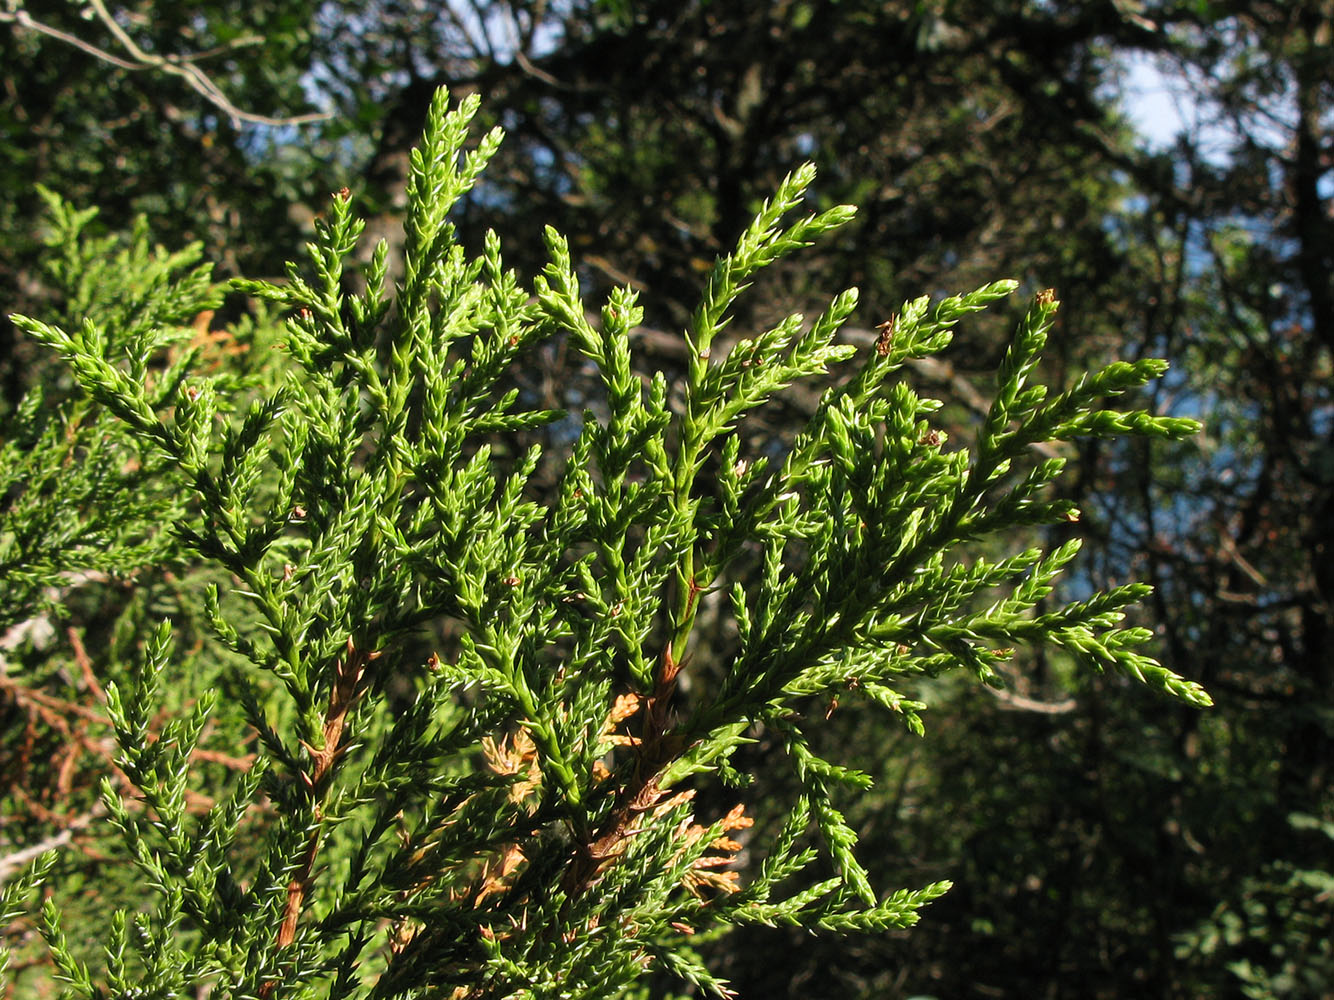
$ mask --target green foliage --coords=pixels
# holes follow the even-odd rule
[[[1181,937],[1178,957],[1207,968],[1221,957],[1239,985],[1241,995],[1255,999],[1323,996],[1334,990],[1334,948],[1324,930],[1328,923],[1329,900],[1334,892],[1334,876],[1327,861],[1302,865],[1286,859],[1271,863],[1260,875],[1245,878],[1199,927]],[[1323,838],[1310,855],[1327,859],[1334,836],[1334,824],[1302,813],[1288,816],[1288,824],[1299,842],[1315,837]]]
[[[469,257],[448,218],[501,143],[498,129],[464,153],[476,97],[450,109],[441,91],[412,164],[402,278],[390,295],[387,245],[376,247],[359,294],[349,294],[346,265],[362,231],[347,190],[335,195],[301,266],[290,266],[287,282],[237,281],[233,287],[284,310],[286,368],[280,384],[199,369],[190,353],[172,358],[182,316],[204,307],[204,273],[166,281],[185,259],[159,258],[143,312],[15,323],[62,358],[87,399],[139,458],[144,480],[116,486],[142,520],[169,501],[173,546],[216,579],[200,602],[215,641],[237,661],[226,692],[207,693],[165,725],[155,723],[180,664],[169,621],[145,631],[137,667],[105,689],[122,772],[135,792],[105,784],[101,802],[147,892],[113,919],[96,974],[68,940],[60,902],[44,905],[40,927],[69,997],[168,995],[205,988],[225,997],[631,997],[647,970],[667,972],[705,996],[728,993],[692,947],[735,925],[761,923],[857,934],[909,927],[949,883],[884,892],[860,863],[845,804],[871,780],[814,749],[829,698],[861,699],[919,734],[925,705],[911,697],[916,681],[961,669],[990,685],[1017,644],[1047,644],[1199,707],[1209,696],[1140,652],[1148,630],[1121,626],[1123,612],[1148,590],[1132,584],[1052,608],[1052,583],[1077,553],[1075,543],[993,559],[972,555],[968,544],[1079,517],[1070,504],[1048,498],[1060,459],[1025,464],[1031,445],[1091,435],[1185,436],[1194,422],[1097,408],[1098,401],[1161,375],[1160,361],[1114,364],[1059,394],[1028,384],[1058,307],[1050,291],[1038,294],[997,371],[995,400],[970,449],[951,449],[929,418],[940,407],[899,379],[906,364],[944,348],[959,322],[1016,290],[1000,281],[965,295],[906,303],[857,365],[837,336],[857,297],[844,291],[810,324],[796,314],[714,357],[736,301],[756,273],[850,220],[846,205],[791,221],[815,175],[808,165],[790,174],[712,273],[685,335],[689,361],[681,385],[634,375],[629,337],[643,316],[632,289],[614,290],[591,323],[566,241],[547,229],[548,264],[529,292],[504,264],[497,237]],[[534,488],[542,450],[520,442],[563,414],[537,409],[505,377],[548,338],[564,337],[594,365],[605,390],[605,414],[586,413],[548,496]],[[740,647],[714,689],[679,702],[703,602],[745,560],[761,566],[728,593]],[[763,733],[782,744],[796,784],[785,821],[766,843],[750,839],[739,750]],[[785,386],[829,371],[843,372],[785,455],[743,454],[738,428]],[[217,724],[257,750],[251,764],[212,785],[208,811],[188,807],[201,738]],[[38,584],[60,578],[62,565],[19,546],[13,559]],[[97,531],[112,532],[99,506],[68,502]],[[32,512],[19,506],[7,531],[23,543]]]
[[[159,527],[176,519],[180,510],[177,487],[162,459],[143,451],[113,416],[70,390],[69,381],[40,383],[19,402],[0,443],[0,496],[6,497],[0,529],[0,629],[24,620],[51,600],[45,589],[76,574],[128,574],[164,559],[173,543]],[[86,234],[96,210],[77,211],[41,187],[50,212],[48,282],[62,294],[64,319],[83,357],[129,361],[121,379],[132,379],[156,402],[173,397],[196,357],[180,347],[190,336],[189,322],[221,301],[197,244],[173,255],[152,249],[142,222],[127,240]],[[173,359],[150,367],[150,359],[171,352]]]

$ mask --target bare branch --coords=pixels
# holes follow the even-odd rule
[[[20,8],[12,12],[0,12],[0,23],[11,22],[21,27],[48,35],[73,46],[99,59],[126,70],[138,70],[144,67],[122,59],[75,36],[35,20],[24,9]]]
[[[1072,713],[1078,706],[1077,700],[1071,697],[1058,702],[1045,702],[1007,691],[987,687],[986,690],[997,699],[1002,709],[1052,715]]]
[[[319,112],[285,117],[267,116],[244,111],[231,102],[213,80],[196,64],[198,60],[211,57],[233,49],[256,44],[262,39],[247,35],[228,44],[189,56],[157,56],[144,51],[116,21],[102,0],[86,0],[103,25],[132,58],[126,59],[74,35],[37,20],[21,7],[10,11],[0,11],[0,23],[8,23],[49,36],[119,68],[131,71],[153,70],[181,78],[189,86],[226,115],[235,126],[243,122],[271,126],[292,126],[328,119],[331,113]]]
[[[21,869],[33,860],[49,850],[69,846],[75,833],[84,829],[105,813],[105,808],[99,803],[89,812],[75,818],[62,830],[34,844],[0,857],[0,885],[4,884],[12,873]]]

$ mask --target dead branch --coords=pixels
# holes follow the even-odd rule
[[[46,35],[109,64],[128,71],[150,70],[179,78],[227,116],[236,127],[242,122],[270,126],[293,126],[328,119],[331,113],[319,112],[283,117],[261,115],[242,110],[230,101],[222,90],[198,64],[198,60],[243,47],[257,44],[263,40],[257,36],[244,36],[224,46],[187,56],[155,55],[143,50],[116,21],[102,0],[87,0],[88,6],[111,35],[129,55],[128,59],[77,36],[35,19],[22,7],[0,12],[0,23],[12,23],[17,27]]]

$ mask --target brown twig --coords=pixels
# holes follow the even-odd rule
[[[99,703],[106,704],[106,695],[97,678],[79,632],[75,627],[71,626],[67,628],[67,635],[74,653],[76,662],[87,686]]]
[[[677,678],[683,665],[675,660],[669,643],[663,650],[653,692],[646,701],[642,736],[636,745],[636,762],[631,777],[617,795],[618,803],[606,820],[578,850],[574,861],[563,880],[571,899],[589,888],[605,866],[621,853],[627,840],[634,834],[638,817],[653,808],[665,794],[658,784],[663,769],[679,756],[684,749],[679,738],[670,732],[666,708],[675,690]]]
[[[76,770],[82,754],[90,754],[123,787],[133,787],[133,783],[116,762],[114,744],[109,736],[97,737],[89,734],[90,725],[107,725],[108,721],[101,711],[24,686],[0,671],[0,691],[29,716],[25,745],[35,745],[38,722],[64,737],[63,744],[52,762],[56,770],[55,789],[62,799],[73,795]],[[244,771],[254,765],[255,755],[238,756],[196,747],[190,759],[219,764],[233,770]],[[42,822],[65,825],[70,821],[61,813],[42,806],[16,783],[10,789],[26,800],[28,809]],[[192,811],[205,812],[215,804],[211,796],[188,789],[185,797]],[[105,695],[92,673],[91,662],[81,662],[93,696],[104,701]],[[87,661],[87,656],[73,631],[70,638],[75,645],[76,660]],[[148,734],[149,741],[156,741],[158,735],[156,731]],[[160,728],[161,719],[155,720],[154,729]]]
[[[367,663],[379,656],[377,652],[357,649],[349,637],[345,654],[338,662],[335,679],[331,689],[322,732],[322,746],[317,748],[304,743],[311,760],[311,768],[299,775],[313,801],[313,822],[306,851],[301,864],[288,883],[284,912],[275,943],[278,948],[286,948],[294,942],[303,905],[312,885],[312,877],[320,846],[322,830],[322,814],[321,799],[332,771],[343,751],[342,737],[347,715],[362,693],[361,682]],[[259,992],[260,1000],[266,1000],[276,986],[276,981],[270,980],[263,984]]]

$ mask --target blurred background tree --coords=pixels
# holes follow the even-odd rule
[[[1058,659],[1015,664],[1010,692],[936,691],[932,742],[868,746],[857,714],[830,706],[878,787],[848,808],[886,885],[948,876],[957,887],[905,938],[825,943],[764,930],[709,945],[742,995],[822,997],[1326,997],[1334,988],[1329,927],[1334,719],[1334,370],[1334,133],[1331,0],[787,0],[749,5],[703,0],[517,0],[119,4],[10,1],[0,8],[0,226],[0,311],[40,313],[63,296],[38,266],[43,228],[34,178],[76,203],[101,206],[100,223],[114,232],[145,213],[156,239],[173,247],[198,239],[224,274],[277,275],[332,190],[348,185],[372,218],[372,236],[395,236],[409,150],[436,86],[479,93],[510,139],[458,218],[466,239],[497,228],[512,262],[530,274],[541,259],[540,224],[566,232],[592,289],[628,282],[647,292],[641,361],[670,371],[681,362],[677,336],[703,274],[785,172],[805,157],[821,166],[816,206],[853,201],[862,211],[838,239],[770,276],[734,335],[853,283],[862,287],[862,330],[889,319],[902,299],[1015,275],[1033,289],[1053,285],[1067,302],[1049,358],[1059,380],[1110,357],[1161,354],[1177,362],[1154,407],[1207,420],[1206,438],[1181,445],[1085,445],[1068,489],[1080,504],[1090,585],[1149,578],[1159,590],[1145,618],[1159,627],[1165,665],[1205,683],[1219,705],[1204,715],[1124,697],[1118,681],[1079,679]],[[919,372],[962,426],[972,419],[973,374],[994,367],[1009,320],[970,328],[944,363]],[[1148,66],[1177,94],[1181,125],[1170,144],[1148,138],[1132,95],[1132,66]],[[30,351],[0,319],[1,414],[41,375]],[[528,386],[566,406],[582,406],[578,367],[555,351]],[[120,32],[142,53],[201,70],[226,103],[211,100],[183,74],[134,63]],[[247,304],[230,300],[201,327],[226,330]],[[0,692],[9,727],[22,713]],[[21,849],[3,826],[0,852]]]

